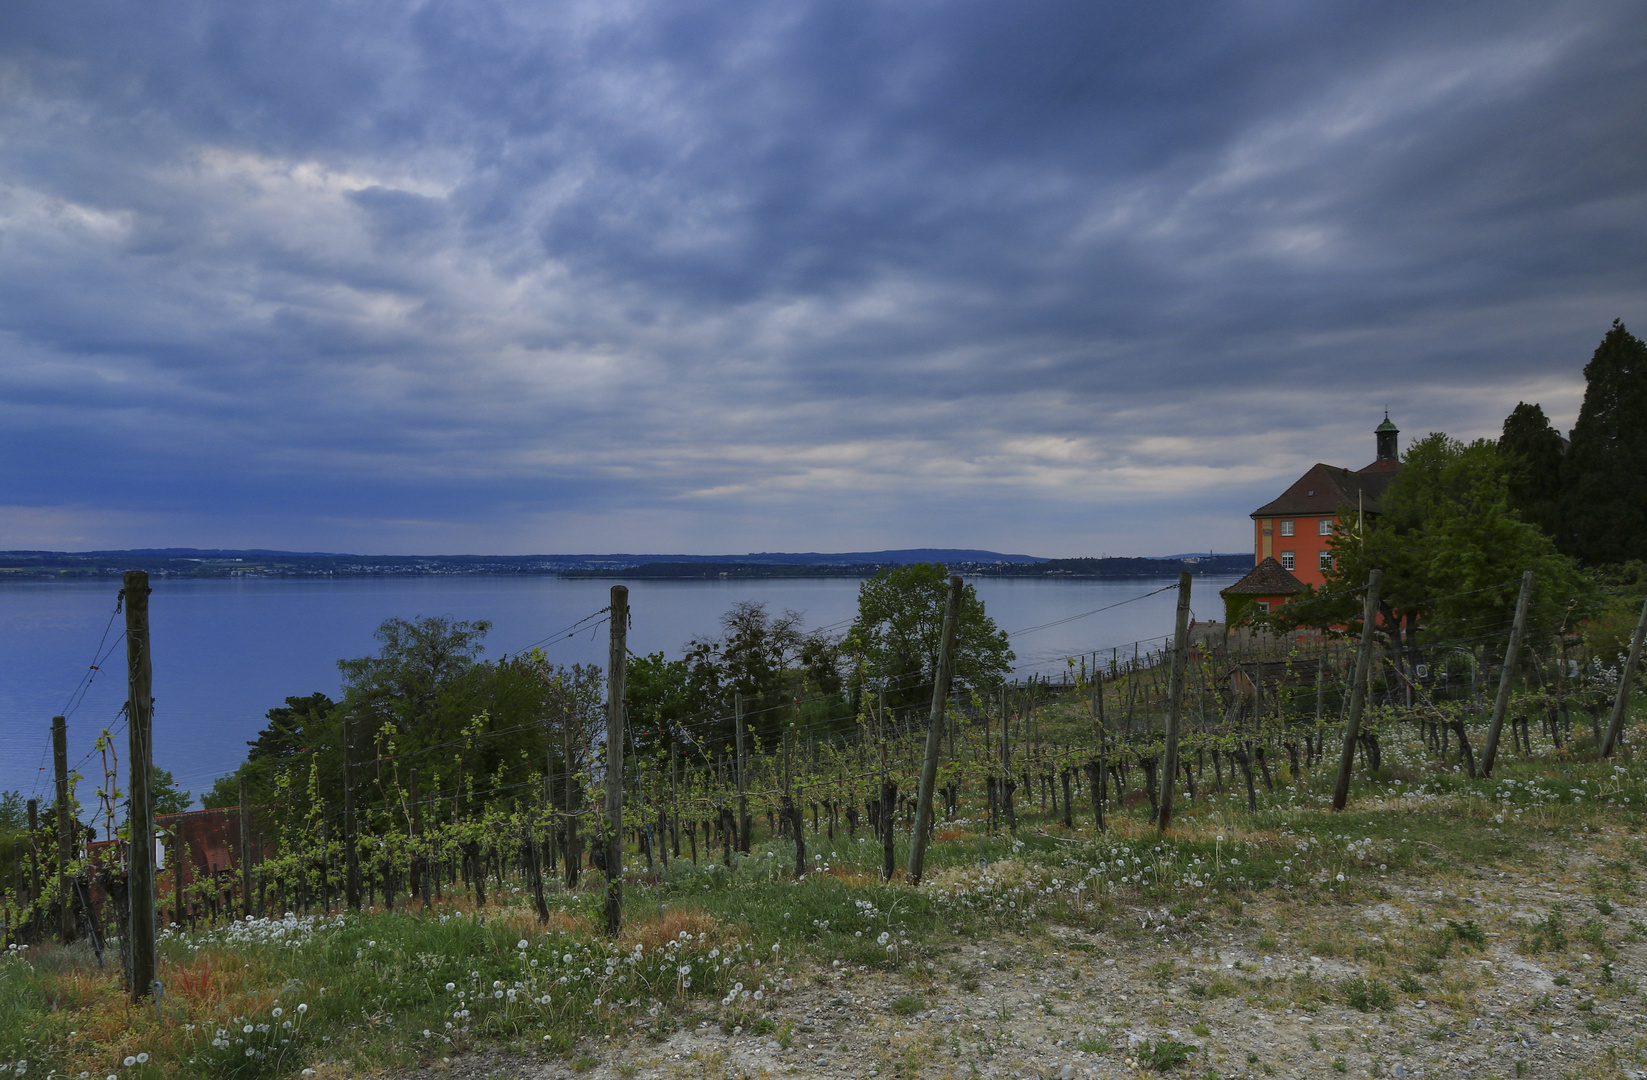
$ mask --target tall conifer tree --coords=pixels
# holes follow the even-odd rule
[[[1560,503],[1565,547],[1578,558],[1590,564],[1616,564],[1632,559],[1647,559],[1647,346],[1616,319],[1585,368],[1587,384],[1585,397],[1563,465]]]
[[[1559,535],[1559,510],[1560,478],[1565,442],[1552,426],[1538,404],[1519,403],[1504,422],[1502,436],[1499,442],[1500,457],[1505,471],[1510,505],[1524,520],[1538,527],[1554,539]]]

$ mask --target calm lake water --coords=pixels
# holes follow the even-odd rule
[[[611,582],[535,577],[462,577],[155,581],[150,599],[155,708],[154,759],[196,794],[243,760],[246,741],[255,737],[267,710],[292,695],[340,692],[336,660],[375,653],[374,629],[386,618],[437,615],[492,621],[486,656],[517,653],[607,605]],[[123,617],[112,620],[118,582],[0,584],[0,788],[50,798],[49,726],[52,715],[69,714],[69,760],[88,778],[79,791],[84,802],[102,772],[91,746],[103,727],[116,728],[125,697]],[[1010,634],[1021,674],[1060,672],[1064,657],[1171,635],[1175,596],[1169,591],[1055,626],[1045,626],[1171,585],[1171,579],[1110,581],[972,579],[992,618]],[[844,629],[855,613],[858,582],[852,579],[801,579],[733,582],[628,582],[632,614],[629,649],[678,657],[689,638],[716,632],[719,615],[740,600],[803,613],[807,628]],[[605,664],[607,645],[604,629],[546,645],[552,661]],[[1201,620],[1216,618],[1221,609],[1217,591],[1236,580],[1231,576],[1196,578],[1191,608]],[[113,653],[79,694],[101,642]],[[124,770],[125,740],[117,740]]]

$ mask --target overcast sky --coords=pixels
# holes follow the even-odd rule
[[[758,551],[966,545],[1053,556],[1247,549],[1250,512],[1312,464],[1366,465],[1385,406],[1404,434],[1494,435],[1517,400],[1539,401],[1563,429],[1576,419],[1584,364],[1614,317],[1647,331],[1647,6],[1615,3],[1208,4],[771,2],[37,3],[0,6],[0,547],[249,546],[366,552]]]

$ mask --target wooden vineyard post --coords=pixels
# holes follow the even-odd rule
[[[183,858],[187,849],[180,830],[174,828],[170,837],[170,841],[173,887],[173,903],[172,922],[181,926],[185,918],[184,905]]]
[[[745,742],[743,700],[741,693],[736,693],[734,699],[734,711],[736,732],[735,764],[737,775],[738,795],[737,850],[747,854],[750,850],[750,840],[751,820],[749,812],[747,792],[747,760]]]
[[[548,854],[547,869],[551,874],[556,871],[558,843],[556,841],[556,830],[555,825],[559,815],[556,808],[553,785],[554,768],[553,749],[546,749],[545,755],[544,799]]]
[[[1091,765],[1092,775],[1090,779],[1095,817],[1095,827],[1100,832],[1105,831],[1106,825],[1104,817],[1107,789],[1103,702],[1103,675],[1099,668],[1094,654],[1092,693],[1092,715],[1095,739],[1095,756]]]
[[[344,885],[346,902],[351,909],[359,910],[361,903],[361,895],[356,826],[354,775],[352,757],[355,740],[355,723],[352,713],[344,716],[343,761],[344,798],[343,817],[343,833],[345,864],[345,876]]]
[[[1010,831],[1011,835],[1018,835],[1018,816],[1013,808],[1013,789],[1019,786],[1013,783],[1013,745],[1011,741],[1011,728],[1013,720],[1006,704],[1006,686],[1004,682],[1001,686],[1001,785],[1000,790],[1001,810],[1006,816],[1006,831]]]
[[[888,718],[884,687],[878,693],[877,730],[881,761],[881,774],[880,803],[877,814],[882,846],[882,879],[891,882],[895,872],[895,838],[893,828],[893,820],[897,799],[897,786],[890,776],[888,758]]]
[[[1489,777],[1494,764],[1504,718],[1507,710],[1514,671],[1524,633],[1530,596],[1534,580],[1533,571],[1528,570],[1523,575],[1512,628],[1503,663],[1501,678],[1489,727],[1482,753],[1480,777]]]
[[[29,841],[30,885],[31,902],[38,903],[42,893],[40,877],[39,830],[39,799],[29,799],[27,806],[27,817]]]
[[[146,571],[128,571],[123,576],[122,596],[125,609],[128,666],[129,806],[128,816],[129,854],[128,892],[131,967],[130,994],[134,1003],[152,995],[156,965],[152,775],[152,670],[149,628],[149,586]]]
[[[678,734],[671,731],[670,746],[670,803],[669,830],[675,858],[680,859],[679,821],[680,817],[680,746]]]
[[[1375,569],[1370,572],[1367,586],[1362,633],[1352,685],[1352,691],[1332,806],[1333,812],[1342,812],[1347,802],[1356,742],[1367,695],[1374,630],[1382,581],[1382,570]]]
[[[622,918],[623,795],[624,703],[627,654],[626,633],[628,618],[627,587],[615,584],[611,590],[607,713],[606,778],[606,810],[608,818],[606,844],[606,870],[607,884],[605,904],[606,930],[614,938],[620,933]]]
[[[578,824],[575,815],[573,762],[574,744],[571,709],[566,709],[562,715],[563,737],[563,763],[564,767],[563,790],[565,817],[563,862],[565,889],[570,890],[575,888],[578,882],[582,855],[578,840]]]
[[[924,760],[918,788],[915,820],[907,867],[907,875],[911,886],[919,885],[924,867],[924,859],[932,816],[932,800],[945,726],[960,608],[963,597],[963,583],[960,575],[951,575],[934,684]]]
[[[543,883],[543,845],[535,836],[530,814],[526,819],[526,833],[525,837],[534,902],[541,922],[547,922],[549,917]],[[552,758],[546,754],[543,783],[544,819],[549,825],[550,842],[548,846],[551,852],[554,848],[552,823],[554,814],[552,783]],[[420,831],[417,813],[414,808],[413,833],[414,839]],[[416,786],[416,771],[412,770],[414,805]]]
[[[1620,680],[1610,720],[1601,750],[1601,757],[1611,756],[1622,734],[1630,690],[1641,656],[1644,638],[1647,634],[1647,601],[1644,601],[1642,612],[1633,636],[1631,645]]]
[[[1314,739],[1306,745],[1315,751],[1307,756],[1307,765],[1313,766],[1315,757],[1319,755],[1321,747],[1322,723],[1324,715],[1325,691],[1325,674],[1326,658],[1324,653],[1317,658],[1315,713],[1315,724]]]
[[[794,702],[795,713],[791,716],[790,728],[783,733],[781,745],[782,751],[783,785],[780,797],[779,820],[781,827],[787,830],[795,845],[795,876],[797,880],[804,875],[806,868],[806,853],[803,820],[793,783],[793,774],[791,758],[791,740],[798,737],[793,733],[798,715],[799,699]]]
[[[250,837],[250,808],[247,778],[243,771],[239,778],[239,857],[241,868],[243,909],[242,914],[248,918],[253,915],[252,867]]]
[[[69,786],[66,741],[66,717],[54,716],[52,722],[52,738],[55,776],[58,891],[61,902],[60,921],[60,940],[66,944],[75,938],[74,910],[70,872],[73,859],[73,846],[72,817],[69,804]]]
[[[327,804],[323,799],[320,809],[320,843],[319,874],[321,909],[323,913],[330,914],[331,863],[330,858],[330,824]],[[312,904],[312,898],[306,898],[306,904]]]
[[[1182,572],[1179,580],[1174,639],[1174,650],[1171,662],[1169,684],[1169,707],[1166,725],[1163,776],[1161,787],[1158,827],[1163,834],[1169,827],[1173,811],[1175,792],[1178,781],[1179,736],[1183,713],[1184,682],[1188,648],[1188,618],[1190,605],[1192,576],[1189,572]]]
[[[422,815],[419,786],[420,775],[417,766],[409,769],[409,795],[411,804],[413,861],[412,866],[412,885],[421,898],[423,907],[427,910],[430,906],[428,874],[428,861],[422,850]]]

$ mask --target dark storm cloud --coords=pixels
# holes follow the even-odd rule
[[[1613,316],[1642,319],[1647,16],[1629,3],[1431,5],[525,4],[13,5],[0,14],[0,428],[11,543],[177,542],[487,549],[849,547],[964,541],[1051,552],[1243,545],[1246,504],[1317,458],[1358,466],[1385,404],[1411,432],[1487,433],[1520,397],[1571,420],[1582,362]]]

